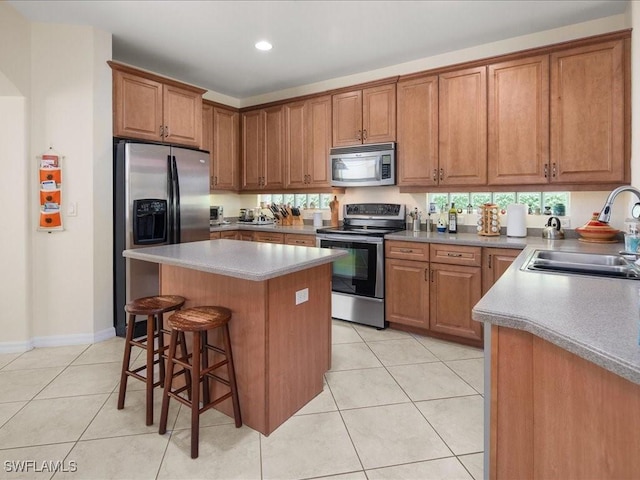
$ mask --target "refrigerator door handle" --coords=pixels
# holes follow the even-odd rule
[[[174,196],[173,168],[172,163],[172,159],[169,154],[167,157],[167,180],[168,202],[168,223],[167,227],[168,229],[168,233],[167,237],[170,244],[175,243],[174,239],[175,231],[175,219]]]
[[[175,219],[175,243],[181,243],[181,226],[180,203],[180,195],[179,178],[176,160],[175,156],[172,156],[173,173],[172,176],[174,184],[174,197]]]

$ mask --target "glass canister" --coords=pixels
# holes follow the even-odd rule
[[[566,212],[565,205],[562,203],[558,203],[553,206],[553,214],[557,216],[565,216]]]

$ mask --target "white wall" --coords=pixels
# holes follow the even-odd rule
[[[37,193],[36,157],[51,146],[65,157],[62,163],[62,202],[64,231],[51,233],[34,231],[32,240],[33,278],[33,339],[35,344],[84,343],[93,340],[94,335],[113,335],[112,297],[111,246],[111,91],[110,70],[106,62],[111,56],[111,36],[90,27],[33,23],[31,41],[32,80],[31,125],[32,193]],[[71,202],[77,205],[77,217],[65,215]],[[35,202],[30,214],[33,224],[36,220],[38,206]]]

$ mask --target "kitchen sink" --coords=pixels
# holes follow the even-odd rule
[[[582,275],[636,280],[640,280],[640,268],[632,262],[619,255],[541,250],[535,250],[523,267],[522,270],[574,275]]]

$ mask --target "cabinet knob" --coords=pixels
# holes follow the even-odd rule
[[[363,139],[362,138],[362,130],[358,130],[356,135],[356,139],[359,140]]]
[[[160,132],[160,137],[163,138],[164,136],[164,126],[162,125],[161,124],[159,128]]]
[[[367,131],[365,128],[363,131],[363,140],[367,140]]]
[[[164,128],[165,138],[169,136],[169,127],[165,125]]]
[[[544,177],[547,178],[548,178],[548,165],[546,162],[544,165]]]
[[[443,169],[441,167],[440,172],[440,181],[443,181],[444,177]]]
[[[552,165],[552,178],[555,178],[556,176],[557,171],[556,170],[556,165],[555,161]]]
[[[437,169],[434,169],[433,172],[433,182],[436,183],[437,183]]]

